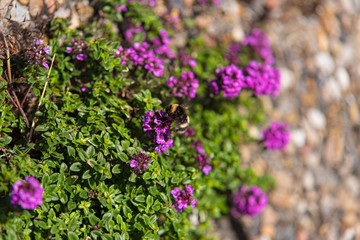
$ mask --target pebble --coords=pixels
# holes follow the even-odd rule
[[[309,110],[307,114],[307,117],[310,124],[313,128],[320,130],[324,129],[326,126],[326,119],[324,114],[319,110],[315,108],[313,108]]]
[[[340,67],[336,69],[335,74],[336,79],[340,86],[342,91],[347,91],[350,85],[350,78],[347,70],[343,67]]]
[[[289,89],[295,85],[295,77],[293,72],[289,69],[285,67],[280,67],[282,68],[279,68],[281,75],[281,86],[280,91],[285,92],[289,90]]]
[[[54,18],[69,18],[71,14],[71,12],[70,8],[68,8],[64,6],[62,7],[61,7],[57,10],[56,10],[54,14]]]
[[[318,167],[320,165],[321,159],[320,154],[317,152],[311,152],[307,155],[306,155],[305,159],[305,163],[307,167],[312,168]]]
[[[344,233],[341,237],[340,240],[354,240],[356,236],[356,232],[354,228],[352,226],[351,228],[347,228]]]
[[[44,2],[41,0],[30,0],[29,7],[29,12],[31,17],[35,17],[41,13],[39,12],[41,12],[44,5]]]
[[[47,7],[48,12],[51,14],[55,12],[56,8],[56,0],[44,0],[45,4]]]
[[[10,5],[9,10],[6,15],[6,18],[10,19],[19,23],[29,23],[30,19],[31,21],[31,16],[30,18],[28,7],[25,6],[17,3],[16,1],[11,7]]]
[[[360,184],[358,179],[359,178],[353,175],[349,175],[351,176],[346,177],[345,182],[344,180],[346,188],[348,189],[353,196],[358,196],[360,193]]]
[[[299,148],[303,147],[305,145],[306,141],[306,134],[304,130],[300,128],[298,129],[292,130],[290,134],[291,138],[291,141]]]
[[[305,189],[310,190],[314,188],[315,183],[315,179],[313,173],[309,170],[308,170],[304,173],[303,178],[303,185]]]
[[[315,63],[316,67],[320,70],[320,72],[328,76],[333,73],[333,72],[335,68],[335,64],[334,60],[330,54],[331,53],[325,52],[320,52],[315,55]]]
[[[18,0],[18,2],[22,5],[27,6],[28,5],[30,0]]]
[[[341,89],[339,84],[335,79],[334,77],[331,77],[327,79],[324,87],[323,88],[323,92],[322,94],[326,102],[330,102],[334,100],[337,101],[339,101],[341,97]]]
[[[239,42],[243,39],[245,34],[244,35],[244,31],[241,25],[239,24],[237,24],[233,27],[231,35],[233,40],[233,41],[238,42]]]
[[[324,218],[331,218],[333,212],[335,207],[335,201],[333,197],[333,196],[327,194],[323,196],[322,197],[320,200],[320,206],[321,216]]]

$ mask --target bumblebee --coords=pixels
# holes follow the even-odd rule
[[[182,106],[178,104],[169,104],[165,109],[166,112],[168,116],[172,118],[175,123],[175,128],[172,130],[174,130],[178,133],[182,134],[186,132],[187,128],[189,127],[190,119],[185,108]]]

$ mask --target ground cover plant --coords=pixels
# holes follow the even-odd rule
[[[186,47],[179,49],[171,45],[171,34],[178,19],[166,13],[160,16],[154,14],[151,8],[157,1],[124,1],[104,0],[97,2],[104,15],[101,24],[98,19],[76,30],[69,30],[67,20],[59,18],[53,19],[46,37],[40,34],[29,41],[30,47],[19,52],[12,51],[7,36],[2,36],[6,49],[1,52],[1,89],[0,151],[1,157],[0,194],[0,238],[9,239],[210,239],[215,236],[211,226],[213,220],[230,214],[234,217],[257,216],[267,204],[266,192],[275,184],[270,176],[259,176],[251,169],[241,169],[240,149],[242,144],[253,142],[259,143],[259,155],[261,149],[282,150],[289,141],[289,128],[286,123],[267,123],[259,98],[264,95],[277,96],[280,86],[280,73],[274,66],[274,60],[268,39],[258,28],[248,33],[242,42],[226,46],[208,47],[199,35],[187,41]],[[191,121],[181,122],[183,133],[176,131],[178,120],[165,109],[169,106],[185,108]],[[251,125],[264,130],[259,138],[252,137],[248,132]],[[208,2],[198,1],[203,6]],[[244,110],[238,111],[240,105]]]

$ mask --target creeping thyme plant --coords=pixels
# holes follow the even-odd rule
[[[32,40],[31,47],[18,53],[2,51],[0,69],[1,76],[0,163],[0,239],[210,239],[215,236],[213,220],[224,216],[243,217],[247,215],[254,217],[263,210],[267,202],[266,194],[273,185],[272,177],[258,176],[251,168],[241,168],[240,148],[244,144],[254,142],[259,144],[259,154],[266,149],[281,151],[289,141],[289,127],[284,123],[275,123],[268,129],[260,99],[264,95],[277,96],[280,85],[280,73],[274,66],[272,53],[266,34],[256,29],[250,32],[242,42],[228,46],[208,47],[200,36],[188,40],[185,48],[177,48],[171,44],[174,22],[182,20],[165,13],[156,16],[151,9],[157,1],[103,0],[98,2],[103,18],[71,31],[66,20],[58,18],[53,19],[46,39],[41,36]],[[174,121],[165,113],[165,106],[176,103],[183,104],[188,110],[191,125],[183,135],[173,131]],[[251,125],[265,130],[257,140],[248,133]],[[237,106],[241,106],[246,110],[239,112]],[[202,6],[208,2],[198,0]],[[116,25],[119,31],[113,32]]]

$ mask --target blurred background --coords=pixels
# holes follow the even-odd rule
[[[360,69],[360,0],[354,0],[221,0],[221,5],[212,4],[210,0],[206,5],[200,6],[196,0],[157,0],[156,10],[159,14],[170,9],[171,16],[191,19],[190,22],[178,22],[177,31],[173,34],[172,43],[181,47],[193,34],[186,30],[186,24],[193,24],[201,31],[207,45],[214,46],[220,42],[227,44],[241,41],[244,35],[254,28],[259,28],[268,35],[275,57],[275,66],[280,69],[282,76],[281,94],[275,98],[261,97],[270,121],[287,121],[291,127],[291,142],[283,152],[266,152],[260,154],[257,145],[240,146],[244,167],[252,166],[258,174],[268,173],[276,179],[276,187],[269,195],[269,205],[262,214],[255,218],[243,218],[242,222],[250,239],[259,240],[275,239],[280,240],[306,240],[310,239],[345,240],[360,239],[360,163],[359,159],[360,147],[359,135]],[[5,30],[10,19],[30,28],[33,21],[42,21],[46,24],[54,17],[67,17],[70,21],[70,28],[75,28],[92,17],[96,6],[87,0],[72,1],[68,0],[0,0],[0,28]],[[228,219],[224,219],[219,222],[219,239],[238,239]],[[250,130],[255,137],[260,134],[261,129],[254,128]]]

